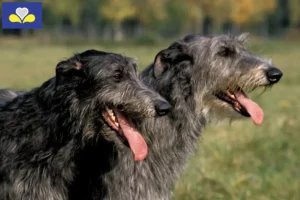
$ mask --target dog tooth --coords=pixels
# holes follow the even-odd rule
[[[108,112],[112,117],[114,114],[112,110],[110,109],[109,108]]]
[[[234,99],[235,99],[235,96],[232,94],[227,90],[226,93],[228,96]]]

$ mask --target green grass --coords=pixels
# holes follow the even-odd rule
[[[251,46],[252,51],[272,58],[274,64],[284,71],[283,79],[269,91],[261,95],[254,93],[250,95],[254,100],[258,102],[265,112],[265,119],[261,127],[254,126],[250,120],[241,121],[230,124],[225,122],[219,125],[211,124],[204,132],[199,145],[199,150],[191,159],[183,176],[176,186],[175,200],[214,200],[225,199],[244,200],[248,199],[263,200],[300,200],[300,120],[298,116],[300,112],[300,105],[299,101],[300,93],[300,74],[298,62],[300,57],[299,42],[277,41],[269,41],[259,42],[255,41]],[[156,53],[169,44],[164,44],[153,46],[136,46],[132,45],[120,46],[102,46],[98,44],[81,46],[41,45],[34,41],[7,41],[0,44],[0,88],[7,87],[21,89],[26,89],[38,86],[54,74],[55,65],[62,59],[71,56],[72,53],[81,51],[90,48],[95,48],[124,54],[139,59],[141,67],[145,67],[152,62]]]

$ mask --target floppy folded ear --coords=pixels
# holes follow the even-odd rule
[[[191,61],[193,60],[191,55],[188,54],[187,47],[186,47],[178,43],[174,43],[167,49],[160,51],[155,58],[154,65],[154,74],[155,78],[159,78],[169,67],[185,61]]]
[[[63,80],[74,77],[80,77],[82,72],[81,71],[82,65],[83,64],[78,61],[69,60],[65,60],[58,63],[56,67],[56,83],[58,84],[62,82]]]
[[[168,63],[162,60],[162,51],[158,54],[157,55],[154,62],[154,76],[157,78],[159,78],[161,75],[165,70],[166,69],[168,68]]]

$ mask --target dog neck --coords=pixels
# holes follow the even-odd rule
[[[181,174],[188,160],[195,150],[201,130],[205,123],[196,115],[192,96],[176,94],[176,91],[172,91],[172,95],[167,95],[171,92],[164,92],[159,93],[170,102],[174,107],[173,111],[166,116],[155,118],[150,118],[144,119],[140,124],[136,124],[137,129],[143,136],[148,146],[149,151],[147,157],[142,161],[134,161],[132,153],[129,148],[117,152],[114,156],[113,162],[109,156],[102,157],[101,163],[110,162],[110,171],[104,172],[97,172],[101,174],[95,177],[103,177],[97,184],[92,183],[87,193],[96,194],[100,197],[104,197],[108,199],[122,199],[163,200],[170,199],[175,182]],[[152,81],[150,77],[145,77],[144,82],[147,84]],[[174,82],[168,88],[177,87],[180,83]],[[160,91],[160,89],[154,87],[154,90]],[[150,84],[147,86],[154,86]],[[158,83],[156,86],[160,87]]]
[[[142,161],[134,161],[133,154],[129,148],[125,148],[121,150],[116,150],[113,145],[103,141],[92,148],[88,150],[84,149],[84,156],[88,161],[81,162],[80,175],[76,182],[72,187],[72,195],[75,197],[81,196],[87,199],[120,199],[163,200],[170,199],[175,182],[181,174],[190,156],[195,152],[201,130],[205,124],[204,120],[195,114],[194,100],[189,91],[185,91],[187,95],[180,94],[181,90],[175,91],[171,91],[172,95],[168,95],[170,91],[161,90],[160,84],[152,84],[154,80],[151,77],[147,76],[142,79],[147,85],[158,91],[163,91],[159,93],[170,102],[174,107],[173,111],[166,116],[155,118],[150,118],[144,119],[140,124],[136,124],[136,127],[143,136],[148,146],[149,151],[147,157]],[[180,82],[175,82],[165,87],[171,88],[180,85]]]

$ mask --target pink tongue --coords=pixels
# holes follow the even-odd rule
[[[256,125],[260,125],[263,121],[264,114],[262,109],[259,107],[260,106],[248,98],[242,93],[241,92],[237,92],[234,94],[237,100],[247,111],[250,115],[252,119],[254,124]]]
[[[124,136],[125,136],[128,141],[129,145],[131,149],[134,154],[134,159],[137,161],[144,160],[148,153],[148,149],[147,145],[145,141],[139,132],[132,126],[127,122],[125,118],[121,113],[117,112],[115,112],[119,123],[123,131]]]

